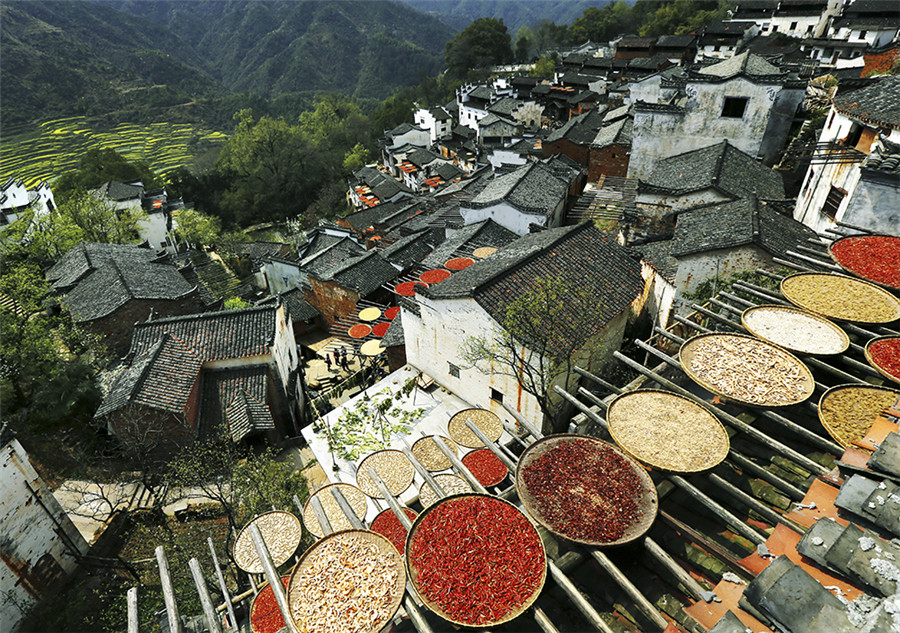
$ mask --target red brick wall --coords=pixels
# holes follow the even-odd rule
[[[545,158],[558,154],[562,154],[584,166],[588,166],[589,150],[589,146],[577,145],[565,139],[560,139],[551,143],[544,142],[542,145],[542,151]]]
[[[344,288],[332,281],[323,281],[310,277],[309,281],[312,289],[305,291],[306,300],[320,312],[324,319],[328,328],[332,327],[337,319],[342,319],[355,311],[359,296],[355,291]]]
[[[197,376],[189,394],[185,409],[185,418],[190,427],[191,431],[195,432],[197,427],[199,408],[201,374],[199,371]]]
[[[198,294],[187,298],[178,300],[142,299],[132,299],[122,306],[105,317],[91,321],[79,323],[84,329],[102,337],[111,354],[115,357],[123,356],[130,347],[134,324],[146,320],[153,309],[158,317],[178,316],[202,312],[203,306]]]
[[[598,182],[602,176],[613,177],[627,177],[630,147],[621,145],[610,145],[602,148],[592,148],[590,152],[588,182]]]
[[[406,353],[404,345],[395,346],[386,348],[385,354],[388,362],[389,369],[392,373],[406,364]]]

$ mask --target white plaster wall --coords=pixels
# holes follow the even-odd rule
[[[428,147],[430,144],[430,134],[428,130],[422,129],[413,129],[403,134],[391,137],[392,139],[392,147],[400,147],[407,143],[421,147]]]
[[[734,274],[758,268],[771,268],[771,257],[755,245],[747,245],[739,247],[713,250],[677,258],[679,262],[675,283],[679,313],[690,312],[690,302],[682,297],[684,292],[695,292],[702,283],[711,278],[717,278],[723,281]]]
[[[891,184],[885,181],[870,180],[862,176],[848,199],[841,217],[841,221],[863,227],[875,232],[882,232],[895,235],[900,231],[900,183],[895,182]]]
[[[495,149],[486,154],[486,158],[494,169],[507,165],[521,166],[527,163],[527,159],[521,154],[503,149]]]
[[[663,206],[673,210],[681,210],[704,204],[726,201],[731,199],[711,189],[707,189],[682,195],[665,195],[647,192],[639,193],[636,198],[636,204],[643,205]]]
[[[827,20],[826,14],[821,15],[805,16],[774,16],[770,21],[771,26],[769,31],[762,31],[768,34],[777,33],[799,38],[819,37],[824,30]]]
[[[865,42],[870,48],[879,48],[888,44],[896,38],[899,29],[894,28],[881,30],[866,30],[864,36],[862,30],[848,27],[837,28],[834,39],[840,39],[847,40],[851,42]]]
[[[138,232],[141,239],[146,240],[154,250],[164,250],[172,255],[177,252],[175,240],[167,229],[167,220],[165,212],[160,212],[149,213],[142,217],[138,222]],[[177,227],[177,221],[173,216],[172,223],[173,232]]]
[[[492,206],[483,208],[472,208],[460,207],[460,213],[466,225],[477,223],[489,218],[519,235],[528,234],[530,224],[537,224],[541,226],[545,226],[547,218],[540,215],[523,213],[505,201]]]
[[[300,272],[298,266],[284,263],[279,261],[268,261],[263,266],[269,287],[269,292],[273,294],[286,292],[294,288],[300,279]]]
[[[40,574],[33,573],[36,566],[41,570],[57,566],[65,577],[77,568],[76,553],[83,554],[88,551],[88,545],[30,463],[26,453],[18,441],[14,439],[0,449],[0,547],[2,562],[0,566],[0,631],[14,632],[23,614],[17,604],[28,607],[53,591],[55,583],[42,584]],[[15,572],[10,564],[23,567]],[[37,493],[37,500],[31,492],[29,486]]]
[[[642,310],[652,322],[652,326],[667,327],[675,295],[675,285],[657,272],[655,268],[646,261],[642,259],[641,264],[645,288],[644,292]]]
[[[292,325],[288,319],[286,307],[282,304],[277,308],[275,318],[275,328],[271,350],[283,387],[288,388],[290,373],[298,367],[299,360],[296,341],[294,337]]]

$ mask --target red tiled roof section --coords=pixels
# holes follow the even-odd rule
[[[864,53],[864,65],[860,76],[865,77],[870,73],[889,73],[894,65],[900,58],[900,43],[891,48],[882,51],[869,53]]]
[[[144,378],[133,399],[134,403],[163,409],[177,413],[183,413],[192,388],[199,374],[202,362],[199,356],[174,335],[164,335],[164,340],[156,356],[150,365]]]

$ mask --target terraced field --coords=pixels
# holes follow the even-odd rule
[[[130,161],[144,161],[159,175],[181,166],[191,167],[197,155],[221,144],[227,137],[224,133],[197,128],[189,124],[155,123],[147,125],[121,124],[109,131],[97,131],[91,128],[84,117],[72,117],[44,122],[33,136],[12,142],[3,142],[0,154],[0,183],[11,177],[22,178],[29,187],[43,180],[51,180],[75,168],[83,153],[92,148],[114,149]]]

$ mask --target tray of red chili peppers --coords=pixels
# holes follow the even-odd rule
[[[422,512],[412,526],[406,544],[408,577],[423,603],[437,615],[457,625],[472,627],[491,627],[513,620],[534,603],[540,593],[546,579],[547,568],[544,547],[535,527],[518,508],[499,498],[478,494],[463,494],[447,497]]]
[[[407,531],[395,514],[391,508],[387,508],[378,514],[372,522],[370,528],[373,531],[380,534],[390,540],[401,555],[405,554],[405,546],[407,535]],[[415,520],[417,513],[409,508],[403,508],[404,512],[411,521]]]
[[[462,462],[483,486],[488,487],[495,486],[501,483],[506,477],[508,470],[505,464],[488,448],[472,451],[462,458]]]
[[[559,434],[544,437],[527,448],[519,458],[516,474],[517,491],[524,508],[539,523],[555,534],[570,541],[592,546],[607,546],[620,545],[637,539],[647,531],[655,519],[658,507],[658,498],[654,484],[642,466],[613,445],[593,437],[571,434]]]
[[[854,275],[896,290],[900,289],[900,238],[880,235],[861,235],[842,238],[829,245],[828,252],[832,259],[845,270]]]
[[[271,585],[267,585],[255,596],[250,609],[250,628],[253,633],[276,633],[286,626],[273,592]],[[289,581],[290,575],[282,576],[282,582],[286,591]]]
[[[900,336],[883,336],[869,340],[864,349],[865,356],[871,366],[884,376],[893,382],[900,383]]]

